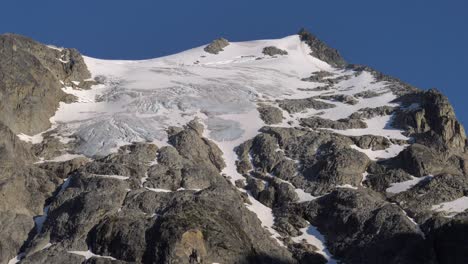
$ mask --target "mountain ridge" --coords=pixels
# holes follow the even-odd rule
[[[169,56],[141,61],[103,60],[82,56],[75,50],[48,47],[17,35],[1,35],[0,74],[14,81],[0,82],[1,108],[33,114],[26,117],[10,117],[11,110],[2,110],[4,124],[1,159],[0,193],[8,198],[0,204],[0,220],[5,224],[0,231],[0,263],[362,263],[464,263],[464,239],[456,235],[468,231],[466,195],[468,191],[467,141],[465,132],[446,97],[436,90],[423,91],[365,66],[349,64],[334,50],[305,30],[281,39],[238,42],[219,39],[207,45]],[[22,72],[31,74],[20,83]],[[15,193],[22,195],[15,203]]]

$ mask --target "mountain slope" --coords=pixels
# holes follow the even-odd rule
[[[35,76],[45,70],[56,74],[53,78],[46,75],[34,82],[41,95],[25,93],[25,101],[52,102],[50,108],[26,127],[7,110],[2,121],[22,139],[21,148],[14,148],[6,141],[6,149],[33,170],[19,175],[26,180],[46,173],[47,189],[27,190],[26,195],[42,197],[36,201],[44,204],[44,214],[32,220],[29,205],[19,204],[16,209],[29,209],[20,237],[13,224],[1,231],[0,236],[14,240],[16,246],[12,247],[0,241],[2,263],[14,263],[16,254],[21,263],[334,263],[462,263],[467,261],[463,253],[467,241],[457,234],[467,232],[466,194],[468,190],[467,143],[465,132],[447,99],[436,90],[423,91],[364,66],[348,64],[337,52],[303,29],[299,34],[275,40],[236,42],[218,39],[208,45],[161,58],[138,61],[114,61],[83,57],[73,50],[73,64],[57,70],[54,65],[61,62],[64,50],[42,45],[21,37],[14,38],[17,43],[34,43],[36,49],[16,50],[11,57]],[[6,83],[1,90],[5,95],[12,91],[28,91],[26,87]],[[1,193],[8,196],[12,189],[7,183],[13,176],[4,172]],[[11,207],[0,207],[0,216],[9,220]],[[38,69],[29,66],[37,57],[42,64]],[[18,78],[15,72],[1,71],[11,79]]]

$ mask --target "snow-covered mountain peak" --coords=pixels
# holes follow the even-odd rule
[[[82,90],[64,86],[64,91],[78,97],[78,102],[67,104],[63,103],[51,121],[59,126],[60,134],[73,136],[81,140],[75,151],[89,156],[96,155],[104,155],[116,150],[119,146],[136,141],[146,141],[165,144],[166,138],[165,130],[170,126],[180,126],[197,117],[203,121],[208,129],[210,138],[216,141],[234,141],[239,142],[255,135],[256,131],[264,125],[256,110],[258,101],[273,105],[277,99],[305,98],[327,94],[343,94],[350,95],[371,89],[383,94],[380,98],[362,99],[355,105],[339,103],[340,108],[324,110],[323,116],[334,120],[347,117],[359,108],[386,104],[395,98],[384,85],[375,82],[374,77],[368,72],[357,74],[349,70],[338,69],[314,57],[310,47],[297,34],[280,39],[239,42],[232,42],[216,55],[205,51],[203,46],[172,55],[154,59],[136,61],[106,60],[84,57],[86,63],[93,77],[101,83],[88,90]],[[314,72],[327,72],[331,75],[323,79],[339,79],[333,90],[312,90],[323,85],[323,82],[303,81]],[[266,55],[268,47],[273,47],[283,54]],[[283,123],[297,119],[293,114],[284,112],[288,116]],[[309,114],[323,112],[309,108]]]

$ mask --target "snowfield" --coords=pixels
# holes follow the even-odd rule
[[[295,35],[280,39],[230,43],[223,51],[216,55],[205,52],[203,46],[173,55],[155,59],[136,61],[102,60],[84,56],[85,61],[94,78],[100,80],[101,84],[93,86],[91,90],[82,90],[64,86],[64,91],[77,97],[79,101],[69,104],[61,103],[60,107],[51,120],[61,135],[68,136],[73,135],[80,139],[80,144],[74,151],[88,156],[109,154],[127,143],[145,141],[163,145],[167,142],[165,129],[170,126],[180,126],[195,118],[201,119],[210,131],[207,137],[225,146],[224,151],[231,151],[236,144],[252,137],[264,124],[260,119],[256,110],[257,102],[271,103],[277,99],[310,97],[330,93],[330,91],[305,91],[300,89],[319,87],[324,84],[300,81],[303,78],[308,77],[314,72],[322,70],[332,72],[339,76],[348,75],[352,77],[337,84],[334,93],[351,95],[368,89],[383,94],[378,97],[365,99],[361,98],[356,106],[332,101],[338,107],[324,110],[308,110],[308,115],[324,112],[321,117],[335,120],[346,117],[361,108],[395,104],[390,103],[395,97],[384,84],[376,82],[368,71],[354,77],[353,72],[335,69],[326,63],[309,55],[311,49]],[[382,117],[369,120],[369,129],[342,131],[335,132],[349,135],[370,134],[381,134],[393,138],[406,139],[400,131],[391,129],[385,126],[390,117]],[[269,56],[261,53],[265,46],[275,46],[288,52],[285,56]],[[37,143],[42,140],[40,135],[30,137],[22,135],[23,140]],[[302,113],[291,114],[288,119],[298,120]]]

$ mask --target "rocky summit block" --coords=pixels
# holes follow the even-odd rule
[[[345,67],[347,64],[343,57],[339,53],[336,49],[331,48],[324,43],[315,36],[305,29],[301,29],[298,33],[302,41],[303,41],[310,47],[312,51],[311,55],[328,63],[333,66],[340,68],[341,67]]]
[[[222,51],[223,51],[223,49],[229,45],[229,41],[223,38],[220,38],[215,40],[204,48],[204,51],[213,54],[217,54]]]

